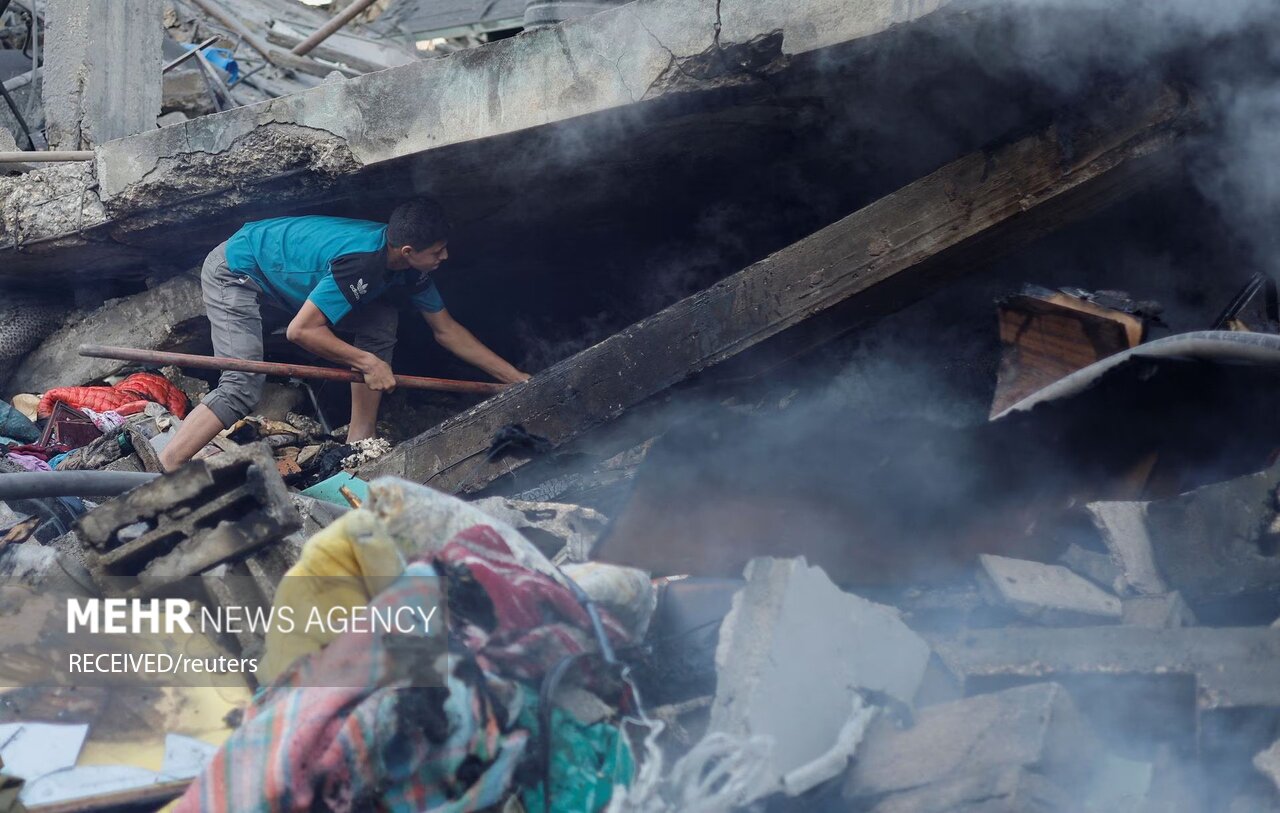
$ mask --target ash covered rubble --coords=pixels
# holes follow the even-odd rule
[[[857,22],[825,2],[789,9],[647,1],[427,67],[401,65],[363,83],[321,82],[334,65],[359,74],[397,48],[345,39],[303,64],[282,55],[304,17],[265,20],[241,5],[184,0],[163,17],[170,36],[193,44],[239,20],[271,29],[257,82],[206,95],[213,108],[314,87],[281,104],[191,120],[182,131],[107,140],[93,104],[69,107],[96,159],[57,182],[25,167],[0,190],[15,280],[47,260],[63,276],[78,263],[118,278],[66,301],[29,291],[1,303],[0,654],[0,802],[4,810],[283,810],[846,811],[1245,811],[1280,810],[1280,409],[1280,315],[1264,252],[1241,250],[1238,227],[1267,208],[1245,195],[1225,201],[1186,173],[1192,144],[1220,136],[1222,110],[1204,87],[1232,74],[1181,69],[1126,83],[1092,64],[1078,86],[1027,67],[964,62],[987,36],[1046,32],[984,4],[866,4]],[[379,440],[347,444],[322,397],[275,378],[257,408],[175,472],[162,473],[158,456],[210,382],[180,367],[130,366],[77,354],[82,343],[205,352],[206,330],[194,276],[171,268],[235,214],[381,205],[368,189],[406,191],[455,158],[474,184],[457,193],[471,236],[509,224],[508,188],[491,186],[473,169],[542,127],[569,127],[614,105],[657,122],[630,142],[606,126],[605,154],[571,153],[615,168],[620,145],[646,143],[636,166],[681,168],[709,139],[726,170],[674,188],[711,209],[751,194],[729,176],[763,166],[772,180],[795,175],[814,209],[795,215],[795,199],[750,200],[777,216],[735,238],[702,290],[677,289],[649,311],[610,313],[609,333],[490,400],[444,399],[388,416]],[[57,666],[76,652],[53,599],[169,600],[216,613],[268,616],[286,609],[344,621],[316,632],[242,624],[167,641],[158,649],[219,664],[194,680],[99,682]],[[958,35],[965,58],[941,60],[985,102],[1008,95],[1018,113],[949,112],[965,135],[900,144],[893,127],[831,112],[877,96],[858,80],[872,62],[893,74],[908,48]],[[587,57],[635,26],[658,57],[580,77],[555,101],[501,82],[484,103],[421,76],[557,72],[547,54]],[[392,148],[330,114],[344,104],[411,109],[428,83],[432,99],[469,111],[464,132],[413,129]],[[599,210],[600,254],[636,213],[613,202],[628,184],[585,184],[560,177],[566,211]],[[403,617],[410,627],[363,638],[355,619]],[[1181,40],[1142,51],[1155,62],[1208,48]],[[252,131],[297,139],[285,146],[226,135],[253,119]],[[801,123],[758,135],[763,108]],[[563,168],[553,161],[516,176],[546,181]],[[547,232],[549,205],[516,235]],[[112,654],[157,654],[144,636]],[[800,157],[765,165],[784,142]],[[868,154],[850,160],[850,132]]]

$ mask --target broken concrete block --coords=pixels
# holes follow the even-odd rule
[[[1073,543],[1067,549],[1059,558],[1059,563],[1103,588],[1114,593],[1118,591],[1118,584],[1123,575],[1122,570],[1111,555],[1086,549]]]
[[[86,514],[76,523],[79,536],[99,552],[92,568],[104,584],[122,577],[136,576],[143,592],[150,592],[252,551],[300,527],[301,522],[266,445],[257,444],[190,463]]]
[[[1160,628],[1192,626],[1196,624],[1195,616],[1177,591],[1159,595],[1130,597],[1123,600],[1123,624]]]
[[[869,813],[1061,813],[1074,808],[1074,796],[1045,777],[1019,767],[1008,767],[962,776],[913,789],[891,794],[870,808]]]
[[[1280,740],[1276,740],[1269,748],[1256,754],[1252,761],[1255,768],[1264,775],[1280,790]]]
[[[928,645],[902,622],[896,610],[840,590],[820,568],[809,566],[803,558],[787,559],[758,558],[747,564],[745,586],[734,596],[732,609],[722,624],[716,655],[717,683],[709,729],[743,737],[764,735],[776,741],[770,760],[771,780],[780,785],[784,777],[823,757],[835,746],[863,691],[879,693],[901,704],[910,705],[920,685],[930,653]]]
[[[1168,590],[1155,563],[1151,540],[1146,527],[1146,502],[1099,502],[1090,504],[1087,508],[1106,545],[1121,566],[1124,580],[1133,591],[1142,594],[1163,594]]]
[[[198,277],[184,273],[139,294],[108,301],[98,308],[71,319],[22,360],[6,384],[10,392],[43,392],[53,387],[85,384],[104,377],[124,367],[127,363],[113,360],[83,357],[78,354],[79,345],[85,343],[114,345],[156,350],[207,351],[208,331]]]
[[[1043,623],[1063,625],[1114,622],[1122,616],[1122,608],[1120,600],[1084,578],[1061,566],[985,554],[978,557],[987,584],[1004,602],[1024,616]]]
[[[231,610],[237,614],[235,618],[245,618],[245,614],[269,609],[271,605],[271,595],[264,597],[244,562],[229,562],[216,566],[200,575],[211,609]],[[256,657],[263,652],[265,636],[263,632],[252,629],[248,623],[228,625],[234,627],[234,632],[229,633],[242,657]]]
[[[563,552],[563,559],[572,562],[586,562],[590,557],[590,551],[607,524],[607,517],[593,509],[565,503],[535,502],[498,497],[475,500],[473,505],[488,514],[509,524],[530,539],[547,556],[554,557]]]
[[[1202,709],[1260,704],[1280,707],[1280,630],[1267,627],[1153,629],[1123,625],[1080,628],[1048,628],[1026,627],[969,631],[932,640],[935,651],[951,671],[964,682],[968,691],[980,690],[988,680],[1057,679],[1081,675],[1183,675],[1197,678],[1200,688],[1197,698]],[[1256,679],[1265,674],[1275,674],[1276,681]]]
[[[846,799],[864,799],[964,778],[1003,768],[1027,768],[1067,788],[1088,778],[1098,757],[1096,739],[1063,686],[1053,683],[1040,683],[968,698],[919,710],[913,726],[899,731],[888,718],[879,719],[872,727],[858,753],[843,790]]]
[[[1278,511],[1277,492],[1280,487],[1280,463],[1267,471],[1200,488],[1174,498],[1148,503],[1146,510],[1146,527],[1154,544],[1154,562],[1170,588],[1177,589],[1201,617],[1219,607],[1228,614],[1233,604],[1246,607],[1251,603],[1274,603],[1280,599],[1280,556],[1275,555],[1280,536],[1277,526]]]

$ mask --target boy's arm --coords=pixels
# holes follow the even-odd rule
[[[436,312],[422,311],[422,315],[429,326],[437,343],[464,361],[479,368],[501,382],[511,384],[527,380],[530,376],[516,368],[491,350],[481,342],[467,329],[451,317],[447,310],[442,309]]]
[[[285,333],[288,340],[315,354],[361,373],[367,386],[376,391],[391,391],[395,389],[395,379],[390,366],[373,354],[359,349],[339,338],[331,329],[328,319],[315,303],[309,299],[290,322]]]

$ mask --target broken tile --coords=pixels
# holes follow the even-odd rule
[[[917,713],[914,725],[901,731],[885,716],[874,723],[858,753],[843,790],[846,800],[865,799],[973,777],[1001,769],[1026,768],[1064,787],[1073,787],[1090,776],[1098,745],[1087,723],[1081,718],[1065,688],[1055,683],[1038,683],[924,708]],[[940,797],[964,793],[960,789],[939,793]],[[915,809],[903,806],[889,809]]]
[[[745,587],[734,596],[732,609],[722,624],[716,655],[717,683],[709,730],[740,736],[765,735],[775,739],[770,768],[775,784],[790,773],[824,756],[837,742],[863,690],[884,694],[893,702],[910,705],[922,681],[930,647],[902,622],[896,610],[840,590],[820,568],[809,566],[803,558],[789,559],[758,558],[747,564]]]
[[[1114,622],[1122,616],[1121,601],[1084,578],[1061,566],[985,554],[978,558],[990,587],[1004,602],[1024,616],[1042,623],[1064,625]]]

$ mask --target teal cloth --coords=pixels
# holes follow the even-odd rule
[[[591,813],[603,810],[609,805],[615,784],[629,787],[634,778],[635,762],[629,743],[618,727],[606,722],[584,725],[570,714],[557,707],[552,709],[551,722],[552,727],[550,773],[552,810]],[[525,698],[517,726],[528,730],[533,738],[539,737],[540,722],[537,715],[538,699],[536,692],[521,683]],[[544,787],[541,781],[520,791],[519,797],[527,813],[544,813]]]
[[[390,288],[405,288],[410,302],[420,311],[439,312],[445,304],[431,279],[420,279],[417,271],[392,271],[386,268],[387,226],[376,222],[324,216],[275,218],[247,223],[226,242],[227,267],[234,272],[248,276],[281,305],[295,311],[310,299],[334,325],[355,307],[378,298]]]
[[[41,433],[38,427],[8,402],[0,401],[0,435],[26,443],[31,443],[40,439]]]

